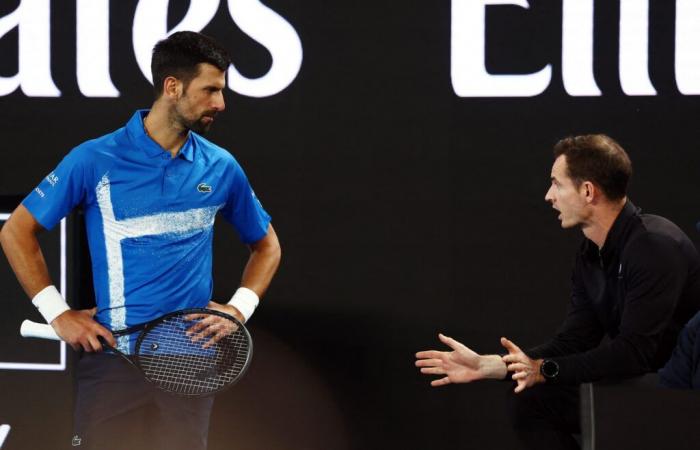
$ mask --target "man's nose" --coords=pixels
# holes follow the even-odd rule
[[[214,101],[213,108],[220,112],[225,110],[225,101],[223,95],[224,94],[220,92],[216,97]]]
[[[552,192],[552,187],[550,187],[547,191],[544,200],[547,202],[553,203],[554,199]]]

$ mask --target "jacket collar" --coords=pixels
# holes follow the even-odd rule
[[[593,241],[586,239],[586,246],[585,251],[588,256],[595,259],[602,258],[603,262],[606,266],[613,256],[618,253],[624,242],[623,238],[628,229],[632,219],[641,213],[641,209],[637,207],[628,199],[613,223],[606,237],[603,247],[598,251],[598,247]]]

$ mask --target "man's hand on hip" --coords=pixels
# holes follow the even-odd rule
[[[96,312],[96,308],[84,310],[70,310],[63,312],[50,323],[60,338],[70,345],[76,351],[82,348],[85,352],[102,351],[102,345],[97,337],[101,336],[111,346],[116,346],[116,342],[111,332],[93,319]]]

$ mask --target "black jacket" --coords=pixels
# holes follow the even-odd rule
[[[680,329],[700,308],[700,258],[692,242],[676,225],[662,217],[644,214],[628,200],[611,227],[602,250],[586,238],[577,253],[573,276],[573,286],[570,307],[566,318],[557,335],[549,342],[526,352],[532,358],[546,358],[558,362],[559,375],[547,382],[570,384],[607,379],[630,377],[656,370],[664,364],[670,356]]]

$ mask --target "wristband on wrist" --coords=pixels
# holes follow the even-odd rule
[[[33,305],[37,308],[39,312],[44,318],[49,325],[57,316],[70,309],[70,308],[54,285],[50,285],[45,288],[35,295],[32,301]]]
[[[244,316],[244,322],[247,322],[250,318],[258,305],[259,301],[258,295],[250,289],[243,287],[239,287],[231,299],[228,304],[233,306]]]

